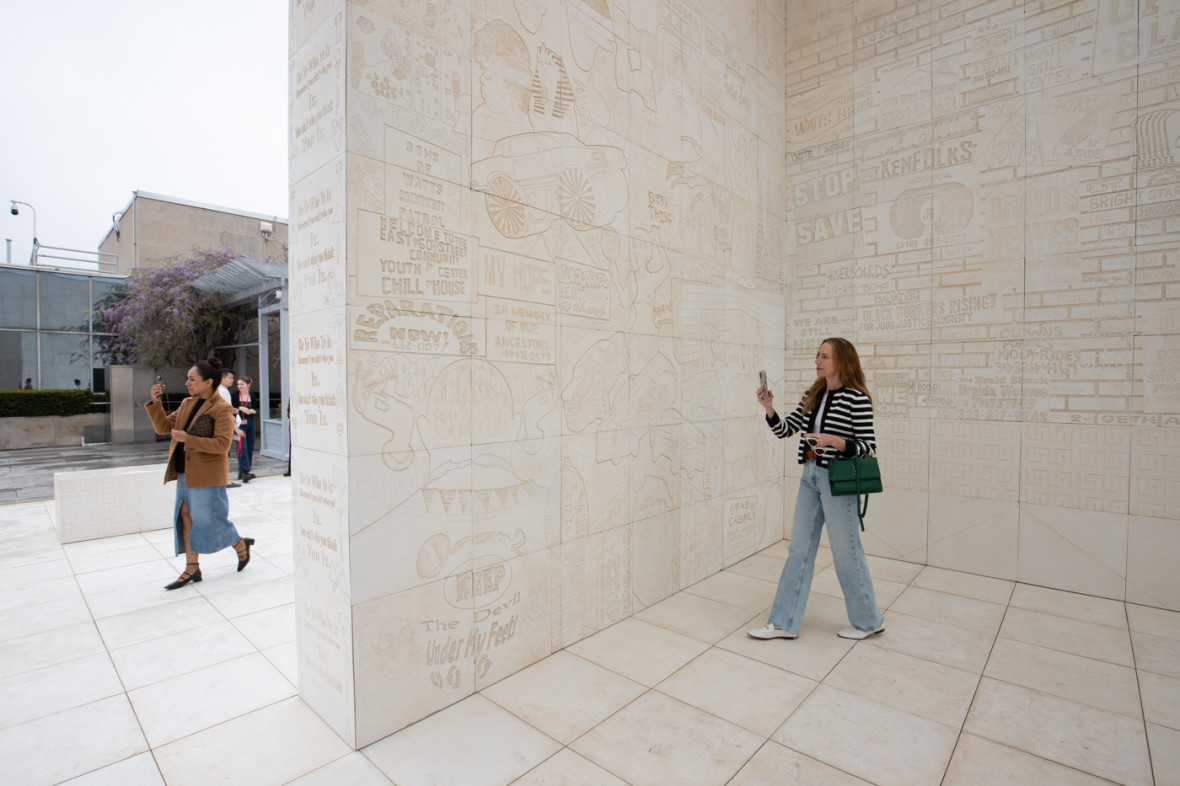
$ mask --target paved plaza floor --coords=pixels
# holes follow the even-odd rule
[[[171,552],[171,530],[62,545],[54,535],[52,501],[0,505],[0,784],[328,785],[648,784],[705,786],[767,784],[1180,784],[1180,614],[886,559],[869,558],[888,630],[856,644],[834,636],[847,623],[828,551],[823,551],[799,640],[749,640],[744,630],[763,623],[786,552],[784,541],[383,740],[354,752],[302,701],[297,692],[289,478],[274,475],[231,491],[231,519],[258,542],[249,569],[237,574],[232,550],[202,559],[203,582],[165,593],[182,564]]]

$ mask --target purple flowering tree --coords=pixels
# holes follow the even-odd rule
[[[120,365],[140,365],[154,368],[187,367],[195,360],[208,357],[216,346],[233,343],[243,317],[225,306],[220,295],[203,293],[192,286],[192,281],[238,257],[230,250],[211,251],[198,249],[190,254],[167,257],[161,267],[139,268],[129,276],[124,286],[112,292],[96,305],[94,328],[114,335],[97,337],[100,343],[99,352],[108,362]]]

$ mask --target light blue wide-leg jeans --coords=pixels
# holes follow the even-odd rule
[[[795,508],[787,559],[782,572],[768,621],[772,625],[795,634],[799,633],[814,574],[815,562],[823,526],[827,523],[835,570],[845,601],[848,617],[853,626],[862,630],[875,630],[883,625],[883,618],[878,607],[865,553],[861,543],[855,496],[833,497],[830,492],[828,471],[810,459],[804,466]]]

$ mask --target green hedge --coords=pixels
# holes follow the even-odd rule
[[[92,392],[88,390],[0,390],[0,417],[24,417],[69,416],[89,413],[94,399]]]

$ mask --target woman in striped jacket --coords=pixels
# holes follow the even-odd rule
[[[883,632],[885,623],[880,612],[860,536],[856,496],[831,496],[828,478],[828,463],[836,456],[875,455],[872,403],[855,347],[844,338],[828,338],[821,345],[815,358],[817,379],[792,413],[782,420],[773,408],[773,393],[759,386],[757,393],[771,431],[781,439],[802,431],[797,459],[803,468],[795,509],[787,559],[766,626],[749,631],[748,636],[759,639],[797,638],[811,587],[822,526],[827,523],[835,570],[842,590],[851,627],[840,630],[837,635],[849,639],[862,639]]]

